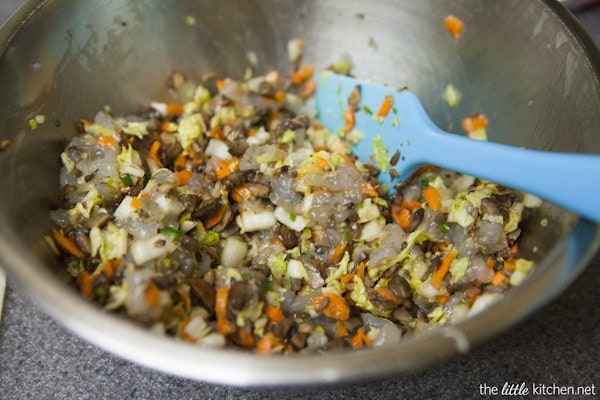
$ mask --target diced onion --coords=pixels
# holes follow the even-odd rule
[[[239,237],[233,236],[226,239],[220,258],[221,264],[226,268],[232,268],[237,266],[245,257],[248,251],[248,247],[245,241]]]

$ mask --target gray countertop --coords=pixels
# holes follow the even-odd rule
[[[381,399],[385,398],[450,399],[479,398],[482,386],[501,388],[505,384],[524,384],[532,390],[533,385],[588,386],[597,394],[588,398],[598,398],[600,391],[600,306],[600,252],[584,272],[562,295],[540,311],[505,333],[465,355],[459,356],[437,367],[405,377],[393,377],[366,383],[317,388],[248,390],[185,380],[148,369],[123,360],[101,350],[75,336],[48,317],[9,280],[0,330],[0,399],[96,399],[119,399],[128,398],[151,399],[234,398],[239,399],[294,398],[337,399],[356,398]],[[590,9],[577,15],[595,39],[600,43],[600,9]],[[23,0],[0,0],[0,22],[5,20]]]

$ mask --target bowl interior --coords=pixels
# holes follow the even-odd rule
[[[99,323],[108,321],[122,332],[123,353],[142,332],[132,331],[79,301],[74,292],[60,293],[65,285],[51,274],[54,266],[42,238],[50,230],[49,211],[57,206],[60,153],[74,131],[74,120],[91,117],[108,104],[117,115],[133,113],[150,100],[167,99],[166,79],[175,68],[198,82],[205,73],[241,78],[249,67],[258,74],[273,69],[286,72],[291,68],[287,52],[287,41],[298,37],[306,41],[304,60],[319,70],[349,54],[355,66],[353,72],[359,77],[398,86],[409,86],[419,97],[435,123],[452,132],[460,133],[460,119],[477,111],[488,115],[490,140],[537,149],[600,153],[600,96],[598,53],[563,9],[551,2],[510,0],[503,2],[458,1],[346,1],[342,8],[336,0],[216,2],[207,0],[160,2],[149,0],[107,0],[88,2],[65,0],[27,3],[1,30],[0,90],[0,139],[11,141],[7,150],[0,154],[1,181],[0,222],[3,265],[56,316],[66,319],[66,309],[94,315],[75,325],[82,336],[102,329]],[[549,205],[532,217],[524,235],[525,250],[542,264],[539,273],[513,294],[526,303],[517,311],[509,311],[509,306],[491,309],[488,318],[506,314],[506,319],[483,328],[481,323],[464,326],[466,341],[484,340],[540,305],[569,281],[598,244],[598,232],[591,224],[577,221],[576,216]],[[373,373],[409,370],[436,361],[450,353],[439,352],[443,339],[434,344],[398,348],[412,362],[390,360]],[[281,368],[285,372],[272,376],[269,383],[318,380],[318,361],[304,361],[296,367],[294,379],[285,363],[254,360],[237,364],[238,369]],[[444,27],[444,17],[450,13],[459,16],[467,25],[461,41],[453,40]],[[460,90],[462,98],[460,105],[451,109],[441,97],[449,83]],[[336,371],[328,380],[357,376],[340,362],[329,367]],[[198,378],[234,383],[232,379],[200,370]],[[27,121],[38,114],[46,115],[47,122],[32,131]],[[163,355],[138,361],[173,372],[169,363],[158,366]],[[349,355],[373,366],[381,356]],[[164,339],[150,338],[158,342],[157,353],[164,352]],[[550,227],[542,228],[538,222],[546,217]],[[217,369],[225,364],[214,355]],[[45,292],[35,289],[42,284],[50,287]],[[186,350],[172,353],[188,358]],[[61,306],[52,295],[64,297]],[[96,342],[109,347],[101,336]]]

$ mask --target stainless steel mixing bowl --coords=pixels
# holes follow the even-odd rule
[[[292,37],[306,40],[305,60],[320,69],[350,53],[359,77],[397,85],[408,85],[418,95],[438,126],[456,131],[462,116],[481,111],[490,118],[490,140],[538,149],[600,153],[600,57],[597,49],[565,9],[553,1],[406,0],[302,1],[273,0],[239,1],[183,0],[172,2],[151,0],[29,1],[0,29],[0,140],[10,140],[8,148],[0,154],[0,261],[11,277],[55,319],[98,346],[135,362],[179,376],[234,385],[268,385],[337,382],[410,372],[442,361],[496,335],[549,301],[570,283],[600,246],[600,230],[596,225],[551,206],[544,207],[525,230],[522,248],[540,263],[534,275],[485,312],[452,327],[447,327],[391,348],[310,356],[260,357],[231,350],[212,350],[181,343],[137,328],[85,302],[60,279],[42,237],[50,230],[48,211],[57,205],[59,153],[73,131],[72,122],[82,117],[90,118],[107,104],[118,114],[133,112],[150,99],[166,98],[165,79],[175,68],[198,80],[203,73],[216,70],[221,76],[242,77],[248,66],[261,73],[272,68],[287,71],[290,67],[285,46]],[[463,38],[457,42],[445,31],[443,20],[451,12],[466,22]],[[440,96],[448,83],[463,91],[461,106],[450,109]],[[32,131],[27,120],[40,113],[49,121]],[[585,183],[586,175],[597,171],[583,171],[573,178]],[[249,52],[256,54],[257,64],[251,66]],[[549,221],[545,228],[538,224],[541,219]]]

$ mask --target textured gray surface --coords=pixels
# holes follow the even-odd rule
[[[533,384],[585,386],[595,385],[595,392],[599,394],[600,348],[600,310],[598,306],[600,281],[600,253],[587,269],[565,293],[538,313],[497,338],[463,356],[458,357],[441,366],[405,377],[394,377],[372,382],[322,388],[246,390],[184,380],[147,369],[113,356],[74,336],[42,313],[37,305],[33,304],[9,281],[4,313],[0,327],[0,399],[121,399],[125,398],[158,399],[234,398],[239,399],[288,399],[311,398],[320,399],[383,398],[452,399],[480,398],[479,389],[482,384],[500,387],[505,383],[525,383],[530,389]],[[594,9],[582,15],[582,21],[596,39],[600,39],[600,13]],[[0,0],[0,22],[4,20],[23,0]]]

